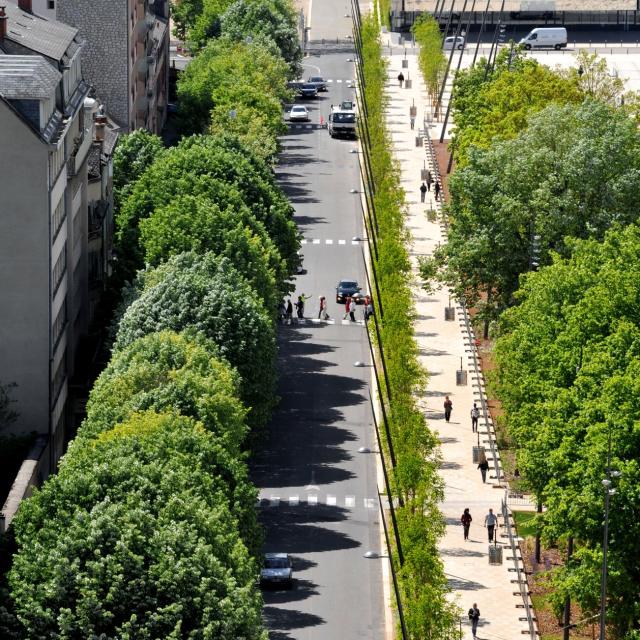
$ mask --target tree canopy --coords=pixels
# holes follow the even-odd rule
[[[223,210],[204,196],[183,195],[175,198],[167,205],[156,210],[147,218],[140,221],[140,238],[144,253],[145,264],[154,266],[174,255],[191,250],[200,254],[210,252],[229,259],[230,263],[246,278],[268,309],[276,309],[281,286],[288,277],[288,271],[285,264],[262,224],[251,215],[247,207],[242,207],[240,211],[231,207]]]
[[[608,451],[611,446],[611,467],[622,474],[616,481],[610,516],[609,599],[608,612],[621,638],[637,624],[637,602],[640,595],[640,570],[629,558],[634,557],[640,526],[634,514],[640,509],[640,442],[638,427],[640,423],[640,306],[640,229],[635,225],[606,233],[604,241],[586,240],[571,242],[571,258],[554,257],[552,264],[536,273],[528,274],[518,295],[519,305],[503,313],[495,351],[498,370],[495,386],[506,414],[506,424],[518,447],[518,465],[547,509],[544,518],[544,535],[551,540],[573,536],[579,548],[571,563],[559,574],[560,595],[570,592],[587,612],[598,607],[603,508],[603,479],[606,474]]]
[[[274,327],[271,313],[256,297],[250,285],[230,264],[228,260],[209,254],[199,256],[193,253],[185,253],[174,257],[158,267],[141,273],[139,297],[129,305],[119,323],[115,346],[116,351],[122,349],[137,339],[152,332],[168,329],[178,332],[190,329],[200,332],[216,344],[220,354],[240,372],[242,396],[248,410],[248,419],[251,426],[263,426],[268,419],[275,400],[275,365],[276,351]]]
[[[487,60],[483,58],[474,67],[459,72],[454,83],[452,103],[452,115],[454,123],[453,146],[457,162],[463,165],[467,162],[471,147],[488,148],[494,141],[512,139],[527,127],[529,117],[552,103],[561,104],[576,104],[581,102],[584,96],[580,88],[576,77],[563,75],[517,51],[512,53],[505,47],[497,57],[494,69],[487,71]]]
[[[130,276],[142,263],[142,252],[139,243],[139,221],[151,215],[156,210],[168,205],[178,196],[186,193],[207,198],[221,209],[237,210],[239,220],[246,220],[250,214],[264,226],[291,272],[299,260],[297,252],[299,247],[298,233],[292,219],[293,209],[275,180],[272,171],[260,158],[252,154],[233,136],[223,135],[218,137],[194,136],[183,139],[177,146],[167,150],[150,166],[136,183],[117,217],[117,237],[119,253],[123,261],[130,261]],[[246,206],[251,212],[243,211]]]
[[[588,100],[580,105],[550,106],[530,118],[528,128],[512,140],[494,143],[488,150],[472,149],[467,166],[456,171],[451,180],[450,224],[448,242],[436,254],[436,259],[444,268],[445,280],[473,304],[481,301],[492,309],[501,309],[512,303],[521,275],[536,265],[549,263],[551,250],[566,255],[565,237],[602,238],[607,229],[616,224],[627,224],[637,219],[640,203],[640,195],[635,185],[640,177],[640,139],[634,123],[625,113],[602,103]]]
[[[91,440],[129,418],[132,413],[152,409],[159,413],[175,411],[199,421],[222,442],[226,450],[235,455],[239,454],[247,430],[244,420],[246,412],[238,399],[240,378],[230,365],[215,355],[218,350],[214,344],[201,336],[164,331],[144,336],[114,354],[106,369],[101,373],[91,390],[87,404],[87,417],[80,430],[76,440]]]
[[[289,65],[289,78],[293,79],[299,76],[301,69],[302,51],[297,26],[297,16],[289,0],[236,0],[229,7],[221,19],[221,28],[223,36],[235,41],[241,41],[250,38],[263,42],[272,41],[277,47],[282,57]]]
[[[200,425],[185,417],[147,413],[134,415],[128,421],[99,436],[91,447],[75,450],[73,456],[67,456],[61,468],[31,499],[22,504],[14,522],[18,550],[9,576],[18,616],[30,637],[54,637],[70,639],[80,637],[143,638],[253,638],[262,640],[267,637],[261,626],[261,601],[255,586],[255,565],[238,533],[234,501],[217,472],[228,455]],[[246,492],[237,500],[251,499]]]

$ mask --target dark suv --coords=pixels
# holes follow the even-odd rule
[[[312,76],[308,78],[307,83],[316,86],[318,92],[327,92],[327,84],[324,78],[320,76]]]
[[[304,83],[298,90],[301,97],[306,98],[313,98],[317,96],[318,89],[314,84],[308,83]]]
[[[345,303],[347,298],[350,297],[358,304],[362,304],[364,301],[364,297],[356,280],[341,280],[336,287],[336,303]]]

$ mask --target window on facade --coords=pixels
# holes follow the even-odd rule
[[[63,356],[59,364],[51,381],[51,406],[54,406],[65,382],[67,373],[65,357]]]
[[[55,0],[48,0],[47,5],[48,5],[48,9],[52,9],[51,10],[55,9]]]
[[[55,181],[59,175],[64,165],[65,158],[64,147],[62,146],[49,154],[49,188],[53,187]]]
[[[54,296],[58,288],[66,271],[67,263],[67,250],[65,245],[62,250],[53,268],[52,279],[52,288]]]
[[[51,226],[52,230],[52,242],[54,241],[58,234],[66,218],[66,213],[65,200],[63,196],[53,213]]]
[[[55,350],[62,336],[67,323],[67,304],[66,297],[61,307],[55,320],[54,321],[52,329],[52,338],[53,350]]]

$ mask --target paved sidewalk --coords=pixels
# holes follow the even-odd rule
[[[493,468],[489,470],[486,484],[482,483],[481,474],[472,460],[472,447],[477,444],[477,435],[472,432],[470,410],[478,396],[461,325],[460,309],[456,308],[456,321],[444,321],[444,310],[449,301],[449,292],[443,289],[427,296],[416,277],[416,335],[423,365],[430,375],[423,405],[430,428],[438,432],[442,445],[443,462],[441,475],[445,483],[445,500],[441,507],[446,519],[446,533],[440,544],[440,550],[454,596],[462,610],[464,638],[473,637],[466,613],[473,603],[477,603],[481,613],[478,638],[513,640],[527,636],[528,630],[523,602],[516,579],[511,549],[506,538],[501,538],[502,528],[498,527],[498,543],[503,545],[503,565],[488,565],[488,533],[483,520],[490,507],[499,515],[504,490],[496,486]],[[395,155],[401,166],[401,177],[408,207],[407,226],[413,238],[411,255],[415,265],[419,256],[430,255],[437,245],[445,241],[439,222],[427,220],[427,210],[438,207],[433,198],[433,186],[423,205],[420,201],[420,174],[427,157],[424,146],[416,147],[415,138],[422,124],[427,102],[426,91],[420,77],[415,56],[407,53],[408,69],[401,70],[414,81],[411,89],[400,88],[396,79],[405,53],[396,45],[390,58],[388,89],[389,102],[387,120]],[[473,518],[469,541],[464,541],[460,517],[467,506]],[[456,386],[456,370],[460,368],[461,359],[468,374],[469,386]],[[444,421],[443,402],[446,394],[453,401],[453,412],[449,424]],[[410,130],[409,108],[412,104],[417,107],[416,130]],[[482,414],[480,418],[481,440],[485,440]],[[440,134],[441,124],[431,130],[433,137]]]

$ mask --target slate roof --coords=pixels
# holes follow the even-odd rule
[[[5,7],[7,18],[7,30],[6,39],[42,55],[55,60],[63,60],[66,52],[71,57],[80,44],[76,39],[78,29],[57,21],[50,21],[35,15],[24,12],[15,4],[8,2]]]
[[[0,55],[0,94],[7,99],[40,99],[51,98],[60,81],[62,74],[58,71],[41,56],[29,55]]]

